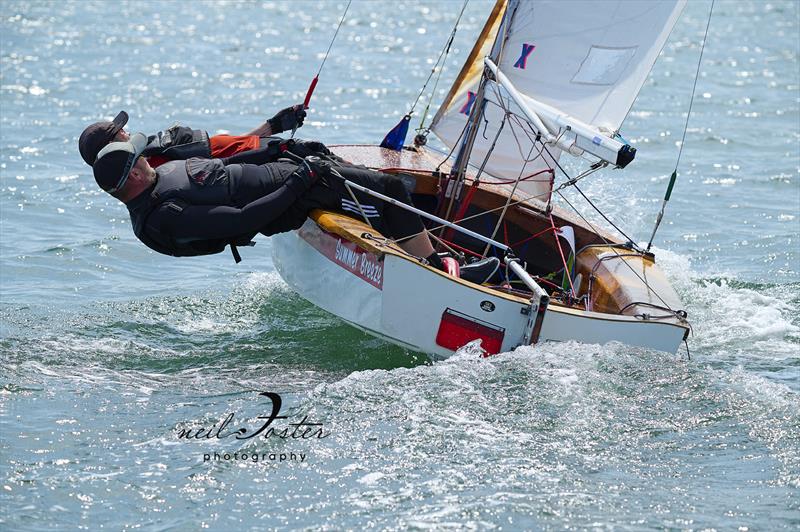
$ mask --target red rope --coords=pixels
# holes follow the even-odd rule
[[[536,238],[549,231],[551,231],[555,228],[551,227],[548,227],[543,230],[531,236],[525,238],[509,246],[513,248],[524,243]]]
[[[519,181],[548,182],[554,182],[554,171],[551,169],[544,169],[519,179]],[[385,167],[381,168],[375,168],[376,171],[393,174],[405,172],[412,173],[425,173],[426,170],[419,168],[391,167]],[[518,180],[494,180],[492,181],[485,182],[492,185],[501,184],[513,184]],[[549,172],[551,176],[547,179],[530,179],[543,173],[547,173]],[[473,183],[470,187],[476,187]]]
[[[439,239],[449,246],[461,251],[465,252],[471,255],[478,257],[482,257],[482,255],[473,251],[458,245],[443,238]]]
[[[477,187],[473,183],[470,187],[464,200],[460,206],[458,212],[454,218],[454,223],[460,222],[465,214],[474,194]]]
[[[559,236],[555,233],[556,229],[552,215],[551,213],[549,216],[551,223],[552,228],[554,231],[554,235],[558,249],[562,259],[562,263],[564,264],[564,270],[569,282],[572,294],[576,294],[572,281],[568,266],[560,243]]]
[[[473,195],[478,187],[473,183],[468,190],[464,199],[459,207],[458,211],[455,215],[452,222],[456,224],[462,220],[472,200]],[[454,229],[448,228],[443,235],[445,240],[452,238]]]
[[[537,281],[538,282],[548,284],[557,289],[557,290],[561,290],[561,286],[558,285],[549,280],[539,277],[538,276]]]

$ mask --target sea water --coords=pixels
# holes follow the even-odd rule
[[[667,354],[618,345],[546,344],[482,359],[470,348],[436,364],[358,331],[296,296],[274,272],[269,239],[261,238],[237,266],[228,254],[181,260],[157,255],[134,239],[125,207],[99,190],[77,151],[77,138],[86,124],[128,111],[130,131],[154,132],[178,122],[215,133],[246,133],[281,108],[302,100],[344,9],[345,2],[40,2],[4,0],[0,24],[0,528],[10,530],[86,529],[443,528],[799,529],[800,525],[800,143],[798,2],[716,2],[677,184],[655,243],[657,258],[682,299],[693,325],[690,353]],[[354,1],[322,74],[300,137],[336,143],[377,143],[412,105],[461,8],[460,2],[374,2]],[[690,2],[622,129],[638,150],[637,160],[625,171],[606,170],[585,180],[584,191],[634,238],[647,242],[677,155],[709,7],[708,2]],[[440,102],[492,6],[473,1],[467,8],[433,101]],[[600,217],[570,191],[593,222]],[[425,98],[411,123],[417,128]]]

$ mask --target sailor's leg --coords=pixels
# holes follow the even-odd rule
[[[399,246],[411,255],[427,258],[436,253],[435,252],[427,232],[424,232],[408,239],[400,242]]]
[[[401,246],[405,246],[407,241],[414,240],[410,247],[416,250],[432,248],[426,233],[421,218],[416,214],[403,208],[362,193],[354,191],[356,198],[368,214],[374,212],[379,212],[380,230],[390,236],[401,241]],[[407,205],[412,205],[412,201],[408,190],[399,178],[386,174],[362,168],[348,167],[337,167],[337,169],[346,179],[392,198]],[[342,189],[342,204],[344,209],[358,213],[358,208],[352,209],[348,207],[348,203],[352,203],[352,199],[346,189]],[[410,250],[406,250],[418,256],[427,257]],[[415,238],[420,235],[424,238]]]
[[[235,205],[240,207],[279,189],[287,178],[298,168],[290,163],[279,162],[261,165],[247,164],[239,164],[240,172],[230,171],[231,179],[230,188],[232,192],[232,198]]]
[[[380,202],[383,207],[381,215],[385,232],[397,240],[400,247],[413,256],[424,258],[430,265],[447,273],[478,284],[488,281],[499,268],[499,260],[493,257],[474,263],[461,266],[451,257],[440,257],[435,250],[419,215],[390,203]],[[410,194],[403,181],[396,177],[364,169],[340,168],[340,172],[345,177],[405,204],[412,205]],[[376,175],[379,182],[375,183]]]
[[[399,240],[402,248],[413,255],[420,257],[428,257],[435,252],[419,215],[398,206],[386,203],[384,210],[384,216],[387,228],[392,237]],[[384,194],[406,204],[412,205],[410,194],[401,180],[394,177],[388,177],[385,181]]]
[[[377,199],[381,205],[382,231],[397,240],[400,247],[411,255],[425,259],[436,268],[445,269],[444,265],[436,253],[420,216],[404,208]],[[413,205],[409,191],[399,178],[365,169],[351,168],[339,168],[343,176],[357,183],[377,191],[407,205]]]

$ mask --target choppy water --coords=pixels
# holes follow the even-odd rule
[[[214,132],[249,130],[277,109],[301,100],[345,3],[315,3],[4,2],[0,17],[0,334],[0,528],[16,530],[141,527],[151,530],[198,528],[560,528],[793,529],[800,527],[800,111],[798,3],[717,2],[685,152],[683,171],[657,241],[659,259],[680,294],[693,321],[692,360],[615,345],[548,344],[480,360],[469,350],[438,364],[363,335],[294,295],[273,271],[269,241],[262,239],[239,267],[226,255],[184,261],[156,256],[134,239],[123,207],[97,190],[75,147],[85,124],[127,109],[133,130],[154,131],[178,121]],[[412,102],[461,5],[454,2],[356,2],[325,69],[303,135],[334,142],[377,142]],[[641,240],[646,240],[675,158],[708,3],[690,3],[622,132],[641,150],[629,170],[598,175],[586,188],[606,211]],[[288,415],[322,423],[329,437],[311,440],[179,441],[177,429],[215,423],[235,411],[235,426],[256,426],[268,407],[258,390],[280,392]],[[491,6],[477,2],[469,7],[444,79],[451,79]],[[203,453],[248,452],[264,460],[203,462]],[[269,454],[304,454],[304,461],[273,462]]]

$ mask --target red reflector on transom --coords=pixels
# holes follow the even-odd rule
[[[499,353],[502,345],[505,329],[453,310],[449,308],[443,313],[436,339],[438,345],[454,351],[472,341],[478,339],[482,340],[481,346],[485,351],[487,356]]]

